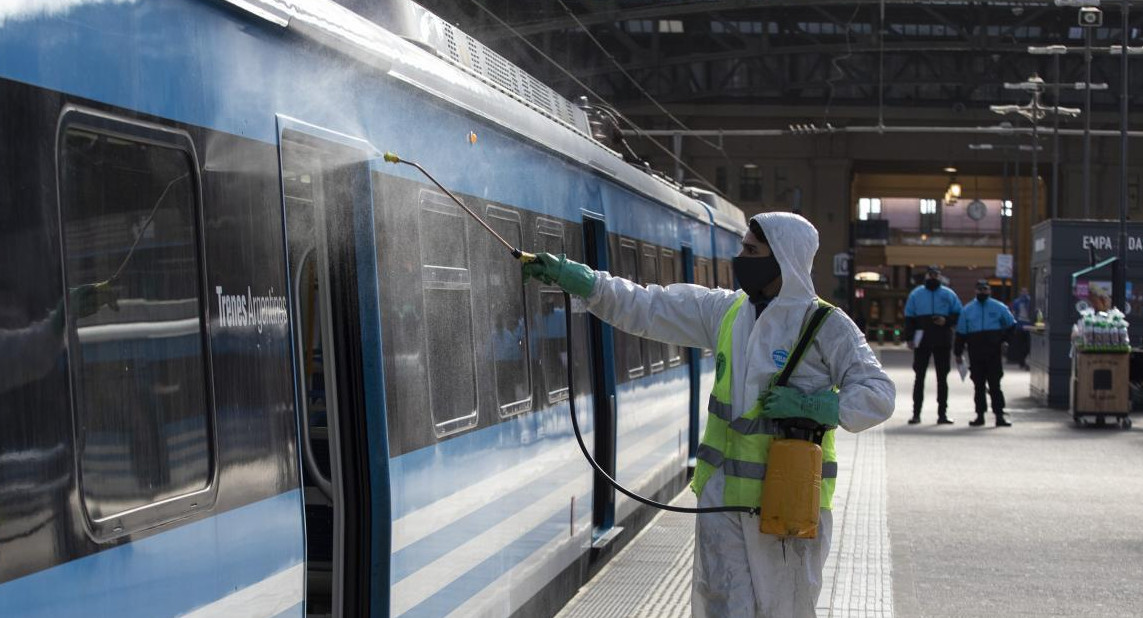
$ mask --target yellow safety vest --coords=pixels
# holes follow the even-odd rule
[[[747,295],[741,295],[723,317],[719,331],[716,358],[716,379],[708,404],[708,420],[697,454],[697,462],[691,485],[693,491],[700,497],[704,486],[716,469],[722,468],[725,476],[724,505],[731,506],[759,507],[768,454],[775,430],[770,421],[761,417],[763,407],[760,401],[738,419],[731,420],[731,391],[732,325]],[[837,474],[837,461],[834,430],[826,431],[821,444],[823,455],[820,508],[831,509]],[[817,303],[819,307],[832,306],[819,299]],[[789,358],[787,362],[798,362],[798,358]],[[798,340],[805,334],[805,323]]]

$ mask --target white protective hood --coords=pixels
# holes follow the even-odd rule
[[[818,233],[811,223],[799,215],[785,212],[773,212],[754,215],[751,219],[760,225],[773,252],[781,268],[783,281],[779,299],[807,302],[816,296],[811,276],[813,261],[819,245]]]

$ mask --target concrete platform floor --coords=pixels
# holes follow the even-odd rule
[[[973,416],[972,384],[951,373],[949,411],[955,425],[936,426],[935,381],[930,367],[923,424],[910,425],[912,384],[911,353],[903,348],[880,348],[883,363],[898,389],[896,414],[880,428],[860,434],[839,434],[839,482],[835,496],[834,541],[818,606],[818,616],[847,617],[1143,616],[1143,429],[1076,428],[1066,411],[1038,408],[1028,396],[1028,373],[1008,364],[1003,383],[1013,428],[995,428],[990,413],[986,427],[968,427]],[[693,527],[691,516],[668,513],[659,517],[567,605],[560,616],[688,616]],[[686,491],[677,502],[694,502]]]

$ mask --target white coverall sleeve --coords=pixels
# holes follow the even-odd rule
[[[587,299],[587,308],[596,316],[619,329],[637,336],[688,347],[714,349],[717,345],[718,330],[723,316],[737,298],[737,293],[723,289],[711,289],[697,285],[681,283],[666,286],[652,285],[644,287],[621,277],[615,277],[604,271],[597,271],[593,292]]]
[[[896,393],[894,384],[883,370],[875,355],[863,335],[849,317],[839,311],[834,311],[824,325],[816,340],[823,358],[828,366],[832,382],[839,387],[839,406],[840,426],[851,432],[859,432],[882,423],[892,415],[894,409]]]

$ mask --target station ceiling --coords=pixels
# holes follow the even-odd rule
[[[868,118],[873,108],[889,123],[896,117],[914,118],[918,109],[976,118],[992,104],[1027,103],[1028,93],[1004,88],[1004,82],[1023,82],[1035,73],[1050,83],[1085,82],[1085,36],[1092,37],[1091,80],[1109,87],[1092,93],[1093,111],[1117,113],[1121,89],[1120,58],[1109,53],[1109,46],[1119,45],[1124,19],[1119,2],[1103,2],[1101,27],[1083,28],[1078,25],[1078,8],[1048,2],[891,1],[709,0],[670,2],[658,0],[546,0],[538,3],[515,0],[421,0],[424,5],[573,100],[584,93],[584,85],[621,110],[644,106],[652,99],[676,109],[710,107],[711,116],[719,106],[829,109],[831,123],[844,125],[849,118]],[[1135,2],[1127,18],[1133,47],[1139,45],[1143,26],[1143,2]],[[1143,95],[1143,56],[1139,56],[1128,83],[1133,101]],[[1061,88],[1059,105],[1083,107],[1084,93],[1073,88]],[[1058,56],[1029,54],[1029,46],[1067,46],[1067,53]]]

